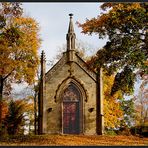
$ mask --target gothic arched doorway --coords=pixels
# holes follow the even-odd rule
[[[63,109],[62,114],[63,112],[62,116],[63,124],[62,123],[63,127],[62,127],[63,129],[63,133],[66,134],[80,134],[82,130],[82,100],[81,96],[82,97],[79,90],[75,84],[71,82],[70,82],[68,86],[64,91],[62,96],[63,104]]]

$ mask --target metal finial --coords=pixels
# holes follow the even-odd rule
[[[45,54],[44,50],[42,50],[41,55],[41,59],[44,59],[45,61]]]
[[[73,15],[73,14],[71,12],[69,15],[71,19]]]
[[[46,54],[45,53],[43,49],[41,53],[42,56]]]
[[[45,53],[43,49],[42,52],[43,55]]]

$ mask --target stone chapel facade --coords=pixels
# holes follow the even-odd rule
[[[101,93],[102,91],[101,69],[99,74],[89,70],[85,62],[81,58],[75,50],[75,42],[76,36],[74,32],[73,24],[72,19],[72,14],[68,14],[70,15],[70,19],[68,32],[66,37],[67,43],[67,51],[63,53],[62,58],[45,74],[45,57],[44,52],[42,52],[41,59],[41,78],[39,90],[39,101],[38,99],[39,104],[38,123],[38,134],[76,134],[93,135],[97,134],[102,135],[103,133],[103,120],[102,103],[103,105],[102,99],[102,95]]]

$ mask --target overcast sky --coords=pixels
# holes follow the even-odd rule
[[[104,40],[99,40],[97,35],[88,36],[81,33],[82,30],[75,24],[77,20],[81,23],[85,22],[86,18],[90,19],[94,17],[96,17],[100,14],[100,10],[99,6],[103,3],[65,3],[43,3],[39,2],[41,3],[23,3],[23,6],[25,14],[32,17],[33,18],[39,23],[40,29],[40,34],[43,41],[40,50],[44,50],[46,54],[46,58],[47,60],[51,60],[56,54],[59,46],[60,47],[66,43],[66,35],[68,30],[69,20],[69,13],[73,13],[74,14],[73,19],[74,27],[76,35],[76,38],[85,42],[89,43],[94,48],[99,48],[103,46],[104,45],[106,41]]]

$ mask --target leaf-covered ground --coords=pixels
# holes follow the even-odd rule
[[[82,136],[68,135],[44,135],[40,136],[16,136],[12,138],[1,138],[0,141],[0,146],[4,145],[7,146],[25,146],[23,145],[30,146],[34,145],[39,146],[78,146],[94,146],[98,145],[109,146],[116,145],[121,146],[119,145],[124,145],[133,146],[131,145],[138,146],[147,146],[148,144],[148,138],[143,138],[132,136],[93,136],[88,136],[80,135]]]

